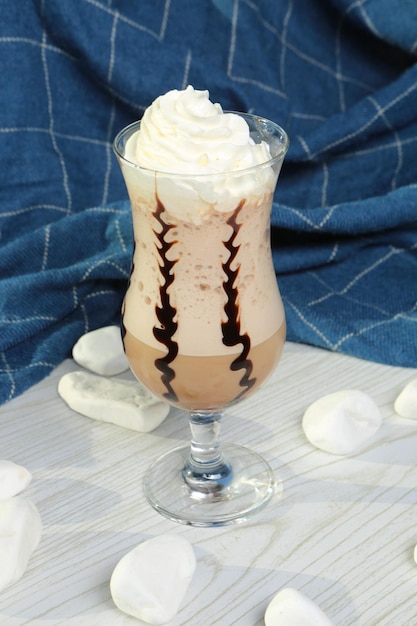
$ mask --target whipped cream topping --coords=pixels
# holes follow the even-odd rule
[[[198,225],[208,214],[233,212],[241,201],[255,207],[271,201],[281,165],[288,147],[288,140],[284,131],[272,123],[255,116],[224,112],[220,105],[210,101],[208,91],[199,91],[189,86],[184,90],[172,90],[157,98],[145,112],[140,123],[133,124],[122,132],[127,132],[126,139],[122,152],[115,151],[123,156],[121,163],[126,183],[134,202],[153,211],[156,195],[164,207],[167,219],[191,222]]]
[[[136,137],[136,144],[133,148],[133,156],[135,163],[142,167],[154,170],[182,174],[205,174],[230,172],[249,168],[269,161],[271,157],[268,145],[264,142],[256,144],[250,136],[249,127],[245,120],[235,113],[224,113],[220,104],[210,102],[208,90],[200,91],[195,89],[190,85],[184,90],[172,90],[157,98],[146,110],[142,118],[140,131]]]

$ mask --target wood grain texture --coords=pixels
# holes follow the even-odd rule
[[[69,359],[40,384],[0,409],[0,457],[22,464],[33,473],[33,481],[24,494],[36,503],[43,521],[43,536],[22,580],[0,594],[0,624],[7,626],[133,626],[141,623],[119,612],[110,600],[109,579],[118,560],[141,541],[165,532],[184,535],[194,546],[198,562],[194,577],[182,606],[171,626],[196,626],[204,623],[213,626],[262,626],[264,613],[272,596],[285,586],[295,587],[319,605],[336,626],[412,626],[417,624],[416,573],[413,552],[417,539],[417,423],[394,415],[394,400],[405,384],[417,375],[417,370],[388,367],[301,345],[287,343],[280,365],[268,383],[253,397],[227,411],[223,427],[223,439],[251,447],[265,456],[273,467],[281,490],[266,509],[245,524],[213,529],[201,529],[178,525],[158,515],[144,500],[141,482],[143,473],[153,458],[188,437],[187,421],[179,411],[172,410],[165,422],[150,434],[135,433],[113,425],[96,422],[70,411],[55,391],[61,375],[78,367]],[[321,395],[347,388],[360,389],[372,396],[381,409],[384,424],[376,434],[357,454],[346,457],[333,456],[312,447],[303,434],[301,420],[305,408]]]

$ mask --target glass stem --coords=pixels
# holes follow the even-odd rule
[[[189,415],[189,421],[191,432],[191,444],[189,457],[183,471],[184,480],[192,490],[203,495],[218,493],[230,484],[233,473],[230,463],[224,456],[221,450],[219,436],[222,413],[214,413],[196,412]]]

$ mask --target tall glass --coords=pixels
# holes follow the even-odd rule
[[[116,136],[114,147],[126,184],[132,208],[135,243],[130,281],[123,304],[122,327],[124,347],[131,369],[140,382],[158,397],[188,412],[192,444],[175,448],[156,460],[144,476],[144,488],[147,499],[156,510],[172,520],[198,526],[211,526],[243,521],[266,505],[274,493],[275,481],[271,468],[257,453],[235,444],[220,445],[219,436],[221,416],[224,408],[248,397],[269,377],[279,360],[285,340],[285,317],[272,261],[270,243],[270,214],[273,196],[280,169],[288,147],[288,138],[284,130],[265,118],[238,113],[247,121],[254,143],[267,142],[272,156],[267,162],[242,170],[218,174],[191,175],[149,170],[135,165],[132,150],[135,134],[140,132],[140,121],[128,126]]]

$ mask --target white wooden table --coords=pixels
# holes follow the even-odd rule
[[[253,448],[268,458],[284,491],[250,521],[237,526],[204,529],[178,525],[160,516],[145,502],[141,483],[144,470],[155,456],[189,437],[187,420],[174,409],[158,429],[149,434],[136,433],[88,419],[71,411],[56,394],[57,382],[64,373],[78,368],[71,360],[66,361],[46,380],[0,409],[0,457],[26,466],[34,477],[25,495],[35,501],[43,521],[43,536],[22,580],[0,594],[0,624],[7,626],[53,626],[122,626],[142,624],[117,610],[110,597],[109,580],[117,561],[140,542],[163,533],[181,534],[191,540],[197,556],[197,569],[182,606],[171,626],[261,626],[268,602],[282,587],[294,587],[315,601],[337,626],[417,626],[417,566],[412,557],[417,538],[417,422],[396,417],[392,403],[405,384],[417,375],[417,370],[388,367],[289,342],[277,371],[261,391],[228,411],[223,427],[223,438]],[[305,438],[300,424],[304,409],[323,394],[347,388],[360,389],[371,395],[380,407],[384,424],[368,445],[351,457],[335,457],[314,448]]]

